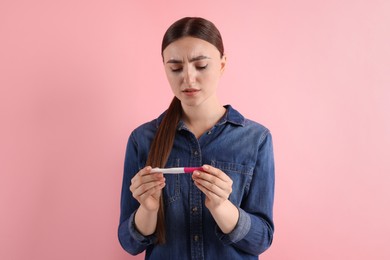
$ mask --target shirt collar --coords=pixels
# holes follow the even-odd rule
[[[239,126],[244,126],[245,120],[244,116],[242,115],[230,105],[225,105],[226,111],[222,118],[219,121],[216,125],[217,126],[222,125],[228,123]],[[157,118],[156,123],[156,127],[158,127],[161,123],[166,113],[166,111],[163,113]],[[178,124],[177,129],[178,130],[186,129],[184,122],[181,119]]]
[[[226,111],[224,115],[216,125],[222,125],[228,123],[229,123],[240,126],[244,126],[245,118],[236,110],[230,105],[225,105]]]

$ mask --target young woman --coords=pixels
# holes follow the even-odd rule
[[[134,255],[146,251],[146,259],[255,259],[271,245],[273,237],[274,162],[271,134],[267,128],[244,117],[230,105],[223,106],[219,101],[216,92],[219,80],[226,66],[226,61],[221,35],[213,23],[202,18],[187,17],[179,20],[170,26],[164,36],[162,44],[162,56],[166,74],[174,96],[169,109],[156,119],[140,126],[131,133],[127,146],[122,190],[120,223],[118,233],[120,243],[127,252]],[[201,167],[190,174],[167,174],[151,172],[154,167]]]

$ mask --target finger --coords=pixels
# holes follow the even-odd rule
[[[150,174],[150,172],[152,168],[151,166],[148,166],[144,167],[144,168],[140,170],[138,174],[141,176],[143,176],[149,174]]]
[[[203,165],[202,168],[204,171],[209,173],[219,178],[224,181],[229,181],[230,179],[224,172],[217,168],[213,167],[209,165]]]
[[[138,188],[145,189],[141,186],[147,184],[150,186],[154,183],[156,184],[157,183],[165,182],[165,178],[164,178],[162,173],[158,174],[153,174],[141,175],[140,173],[142,170],[132,179],[132,183],[130,186],[130,190],[133,194]],[[149,187],[148,186],[144,186],[147,187]],[[153,183],[151,184],[148,183]]]
[[[148,174],[140,176],[139,177],[138,181],[142,182],[140,183],[145,183],[150,182],[157,181],[165,179],[162,173],[155,173],[151,174]]]
[[[202,179],[198,179],[193,183],[197,184],[197,187],[201,187],[201,190],[206,194],[212,193],[221,198],[226,198],[230,195],[229,194],[227,189],[224,189],[218,186],[213,183],[206,181]]]
[[[161,184],[165,184],[165,182],[150,182],[142,185],[136,189],[134,189],[133,193],[133,197],[135,197],[136,198],[141,196],[146,193],[147,195],[150,190],[153,194],[154,190],[155,192],[154,188],[160,186]]]
[[[165,183],[161,183],[161,184],[154,187],[150,189],[149,190],[142,194],[138,197],[140,201],[144,201],[145,200],[150,196],[151,196],[156,193],[158,192],[162,192],[160,191],[165,187]]]
[[[150,174],[146,174],[142,175],[141,171],[135,175],[131,181],[131,186],[133,189],[137,189],[140,186],[145,183],[156,181],[160,181],[165,180],[162,173]]]
[[[209,173],[199,171],[195,171],[193,175],[193,179],[195,180],[199,180],[201,179],[206,181],[210,183],[210,184],[205,183],[203,184],[206,188],[211,189],[212,186],[214,185],[218,187],[222,190],[229,194],[232,192],[232,187],[231,189],[232,183],[232,182],[229,177],[228,181],[224,181],[217,177]]]
[[[133,194],[137,191],[136,190],[142,189],[140,190],[145,190],[149,187],[151,187],[156,185],[159,183],[165,183],[165,178],[163,177],[161,178],[157,178],[153,179],[149,178],[148,179],[146,182],[145,178],[140,178],[130,185],[129,189]]]
[[[202,185],[209,190],[215,193],[224,198],[229,196],[232,191],[232,182],[229,177],[229,182],[227,182],[223,181],[217,177],[214,176],[208,173],[197,171],[193,173],[193,179]]]
[[[213,200],[218,199],[225,198],[225,196],[220,196],[220,195],[215,193],[212,191],[211,191],[204,186],[200,183],[198,182],[194,182],[194,183],[197,187],[199,189],[210,199]]]
[[[196,170],[193,174],[193,177],[196,179],[202,179],[214,184],[218,186],[222,186],[226,183],[218,177],[214,175],[207,172],[197,171]]]
[[[139,180],[140,176],[143,176],[147,174],[149,169],[150,168],[152,167],[148,166],[146,167],[145,167],[138,171],[136,175],[131,179],[131,184],[133,184],[137,182]]]

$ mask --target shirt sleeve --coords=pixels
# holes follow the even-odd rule
[[[131,134],[129,138],[126,150],[124,169],[121,197],[120,220],[118,231],[118,238],[121,245],[128,253],[135,255],[144,251],[147,247],[155,242],[156,238],[154,235],[144,236],[136,230],[134,219],[134,215],[140,204],[133,197],[129,189],[133,176],[142,168],[139,164],[138,151],[136,142],[133,134]]]
[[[217,225],[216,234],[225,245],[232,245],[241,250],[254,255],[258,255],[268,249],[272,243],[274,230],[273,215],[274,190],[275,182],[274,158],[273,153],[272,137],[269,131],[263,134],[258,153],[258,159],[254,170],[250,188],[248,194],[238,208],[239,212],[239,218],[236,226],[230,234],[224,234]]]

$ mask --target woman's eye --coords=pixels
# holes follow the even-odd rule
[[[182,71],[182,68],[180,67],[176,68],[171,68],[171,71],[174,72],[178,72]]]
[[[199,70],[203,70],[207,68],[208,64],[207,64],[203,66],[197,66],[196,69]]]

